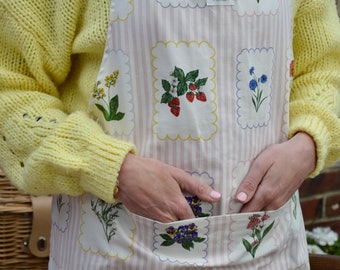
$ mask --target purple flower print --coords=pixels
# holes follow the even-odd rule
[[[201,205],[201,200],[196,196],[188,196],[186,197],[185,197],[191,208],[196,218],[197,217],[206,217],[210,215],[210,214],[201,212],[203,211]]]
[[[197,229],[198,229],[197,225],[195,223],[191,223],[187,225],[178,226],[180,227],[176,228],[172,226],[166,228],[165,230],[166,234],[162,234],[160,235],[164,240],[161,245],[162,246],[171,246],[175,244],[179,244],[180,245],[185,249],[189,251],[194,248],[194,243],[204,242],[205,238],[200,237],[199,238]]]

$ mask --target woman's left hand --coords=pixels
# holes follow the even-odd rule
[[[307,133],[300,132],[287,141],[282,143],[273,145],[264,150],[254,161],[251,166],[248,173],[238,189],[236,199],[243,204],[241,212],[250,212],[274,210],[278,209],[286,203],[314,169],[316,164],[316,153],[314,141]]]

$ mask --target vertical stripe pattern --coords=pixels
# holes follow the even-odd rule
[[[197,225],[200,235],[204,235],[206,242],[193,244],[202,248],[195,259],[195,251],[189,252],[178,247],[178,258],[167,255],[157,232],[163,230],[165,225],[134,215],[129,216],[137,228],[133,236],[127,235],[119,241],[132,241],[133,255],[125,260],[116,256],[104,255],[82,248],[80,233],[83,215],[82,206],[78,198],[70,198],[70,218],[68,231],[62,232],[55,225],[52,230],[53,243],[50,269],[227,269],[309,269],[301,210],[297,204],[297,216],[292,215],[294,203],[290,200],[284,207],[268,214],[273,226],[271,234],[267,236],[257,251],[257,256],[251,257],[242,241],[251,241],[247,226],[250,214],[237,214],[239,207],[234,200],[235,192],[254,158],[268,146],[286,140],[288,114],[287,107],[292,35],[291,1],[263,0],[256,6],[254,0],[235,1],[236,6],[199,6],[203,1],[197,0],[197,6],[189,6],[196,1],[158,0],[131,1],[113,0],[113,13],[117,14],[124,5],[133,5],[130,14],[110,23],[106,52],[122,51],[129,60],[134,114],[132,131],[128,134],[112,133],[118,138],[136,143],[139,155],[155,158],[178,167],[206,181],[223,194],[222,201],[213,206],[212,217],[190,220]],[[163,89],[156,89],[161,79],[157,77],[164,67],[158,62],[190,67],[192,63],[182,62],[186,55],[158,55],[156,50],[161,48],[161,43],[169,51],[173,43],[177,53],[183,45],[194,47],[198,44],[208,44],[211,56],[196,54],[203,59],[196,62],[199,70],[210,74],[206,102],[211,104],[208,118],[201,118],[205,125],[201,125],[200,118],[193,118],[198,123],[186,123],[194,130],[185,135],[172,136],[174,131],[158,126],[162,108],[158,95]],[[260,72],[268,71],[268,81],[263,79],[265,100],[259,114],[255,115],[250,99],[245,98],[251,78],[251,67]],[[128,111],[131,104],[122,103],[120,109]],[[178,122],[178,130],[188,127]],[[117,94],[123,94],[126,88],[119,88]],[[171,225],[178,226],[186,221],[180,221]],[[202,136],[209,131],[211,136]],[[213,62],[210,69],[204,69]],[[187,101],[181,97],[181,104]],[[247,110],[254,115],[246,115]],[[217,119],[212,125],[211,119]],[[199,137],[193,134],[198,131]],[[163,137],[159,134],[169,134]],[[100,228],[94,228],[94,233]],[[194,112],[201,115],[199,110]],[[100,243],[91,243],[95,246]]]

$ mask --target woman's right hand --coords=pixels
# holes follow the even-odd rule
[[[180,220],[193,218],[195,217],[190,207],[183,194],[185,192],[195,195],[203,201],[214,203],[220,200],[221,194],[212,189],[211,187],[199,181],[184,171],[175,167],[163,163],[154,159],[139,157],[132,154],[128,154],[125,159],[119,173],[119,190],[115,198],[120,201],[132,212],[138,215],[165,223]]]

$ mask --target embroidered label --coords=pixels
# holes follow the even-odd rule
[[[215,6],[230,5],[235,5],[235,0],[207,0],[207,5],[210,6]]]

